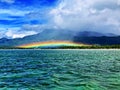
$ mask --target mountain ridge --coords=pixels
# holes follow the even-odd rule
[[[16,46],[25,44],[37,42],[49,41],[53,40],[54,41],[58,40],[57,41],[61,40],[62,42],[62,40],[65,41],[71,41],[81,43],[89,44],[93,44],[108,45],[106,44],[110,45],[109,44],[111,45],[116,44],[120,44],[120,36],[116,36],[115,34],[103,34],[98,32],[88,31],[78,31],[74,32],[76,31],[60,30],[51,30],[47,29],[49,30],[43,30],[43,32],[33,35],[27,36],[23,38],[10,39],[4,38],[0,39],[0,46]]]

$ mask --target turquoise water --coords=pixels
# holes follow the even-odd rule
[[[0,50],[0,90],[120,90],[120,50]]]

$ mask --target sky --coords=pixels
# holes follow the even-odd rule
[[[9,38],[22,38],[29,35],[33,35],[41,32],[44,30],[48,29],[53,30],[53,29],[64,30],[83,31],[94,31],[104,33],[110,33],[119,34],[120,36],[120,0],[0,0],[0,38],[4,38],[2,37]]]

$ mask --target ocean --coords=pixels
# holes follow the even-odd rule
[[[58,49],[50,50],[40,50],[30,49],[32,50],[26,49],[19,50],[15,49],[10,49],[12,50],[0,50],[0,90],[120,90],[120,50],[92,50],[83,49],[85,50],[79,49],[81,50],[56,50]]]

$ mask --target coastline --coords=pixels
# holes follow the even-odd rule
[[[102,49],[97,48],[99,49],[87,49],[89,48],[85,49],[34,49],[31,48],[27,49],[0,49],[1,50],[116,50],[120,50],[120,48],[115,48],[117,49],[113,48],[113,49],[112,48],[108,49],[102,48],[104,49],[100,48]]]

